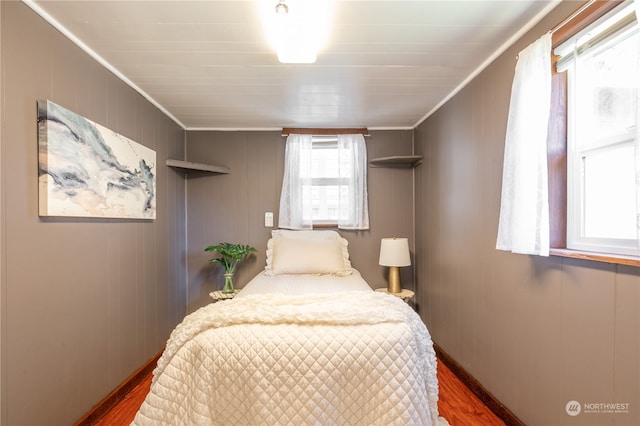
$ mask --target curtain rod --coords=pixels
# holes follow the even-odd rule
[[[561,22],[549,31],[552,34],[560,29],[589,7],[594,3],[595,3],[595,0],[590,0],[582,6],[568,17]]]
[[[282,128],[282,136],[287,136],[290,134],[301,134],[324,135],[354,134],[361,134],[365,136],[369,136],[368,128]]]
[[[610,0],[606,1],[596,0],[589,0],[572,14],[549,31],[553,37],[552,45],[554,48],[568,39],[572,35],[585,28],[599,18],[619,5],[624,3],[627,0]]]

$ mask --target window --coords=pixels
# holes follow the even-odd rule
[[[298,229],[310,228],[319,224],[334,224],[343,229],[368,229],[367,164],[366,147],[362,134],[343,134],[328,136],[313,136],[306,134],[292,134],[287,138],[286,147],[285,170],[280,205],[279,226],[283,228]]]
[[[554,53],[560,57],[557,66],[558,72],[567,72],[567,186],[566,247],[572,249],[624,255],[640,255],[636,217],[636,172],[635,155],[638,131],[637,127],[640,66],[640,34],[633,3],[625,2],[619,7],[615,8],[556,48]]]
[[[337,224],[340,216],[340,192],[348,193],[348,188],[349,177],[353,172],[347,163],[342,166],[342,175],[337,137],[312,136],[312,142],[310,175],[311,209],[311,219],[315,224],[330,223]],[[343,203],[343,211],[348,204]],[[343,215],[348,213],[344,210]]]

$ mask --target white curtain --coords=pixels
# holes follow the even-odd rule
[[[635,128],[636,132],[635,147],[635,175],[636,197],[636,229],[638,241],[638,246],[640,249],[640,77],[639,75],[636,90],[636,117]],[[635,24],[640,26],[640,0],[635,0],[635,9],[637,24]],[[638,63],[640,66],[640,44],[639,42],[638,51]]]
[[[502,184],[502,194],[498,233],[496,248],[517,253],[549,256],[549,222],[547,156],[547,139],[551,92],[551,34],[548,33],[519,53],[512,88],[506,134]]]
[[[312,229],[311,178],[311,169],[312,135],[290,134],[286,140],[284,174],[281,194],[278,224],[280,228],[299,229]]]
[[[342,229],[352,229],[356,230],[369,229],[368,199],[367,186],[367,154],[364,136],[360,134],[352,134],[350,135],[339,135],[338,142],[340,165],[340,182],[344,184],[340,185],[340,214],[337,226]]]
[[[295,229],[309,229],[313,227],[311,194],[312,180],[311,168],[312,164],[312,135],[290,134],[286,140],[285,168],[281,195],[278,226],[282,228]],[[340,182],[338,227],[342,229],[369,229],[367,182],[367,158],[366,147],[363,135],[338,135],[339,171],[339,182]]]

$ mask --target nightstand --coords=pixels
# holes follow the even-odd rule
[[[407,302],[411,301],[415,294],[414,291],[406,289],[402,289],[401,292],[397,293],[390,293],[386,287],[384,288],[378,288],[374,290],[377,292],[381,292],[391,294],[395,296],[400,297],[403,301]]]
[[[237,295],[240,290],[235,289],[232,293],[224,293],[221,291],[214,291],[208,294],[213,299],[213,303],[215,303],[222,300],[232,299],[233,298]]]

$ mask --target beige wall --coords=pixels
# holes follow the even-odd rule
[[[68,425],[74,422],[162,348],[171,330],[185,313],[184,226],[184,178],[164,165],[164,158],[184,153],[184,131],[136,93],[89,57],[19,1],[1,1],[2,122],[0,162],[2,273],[0,277],[1,323],[1,425]],[[155,150],[157,157],[157,220],[136,220],[39,218],[38,213],[38,190],[36,99],[49,99]]]
[[[640,270],[636,268],[553,257],[547,258],[512,254],[495,250],[499,209],[506,120],[516,54],[576,8],[577,2],[565,2],[540,24],[416,130],[416,150],[425,156],[425,164],[417,170],[417,272],[421,313],[436,342],[528,425],[640,425]],[[631,414],[583,414],[572,418],[565,413],[565,404],[572,400],[587,403],[630,403]]]
[[[241,287],[264,268],[266,246],[271,230],[264,227],[264,212],[274,212],[274,222],[277,227],[279,202],[284,166],[285,138],[278,132],[213,132],[187,132],[187,157],[188,161],[218,164],[230,167],[231,173],[227,175],[192,174],[188,179],[187,202],[188,219],[187,248],[189,273],[188,284],[188,310],[192,311],[208,302],[208,292],[221,287],[222,280],[215,268],[208,263],[209,255],[202,250],[209,245],[224,241],[250,244],[257,248],[258,254],[238,268],[235,278],[236,286]],[[386,287],[385,269],[377,265],[381,237],[407,236],[413,246],[413,169],[370,168],[368,172],[368,187],[371,230],[367,231],[339,231],[348,241],[353,266],[359,270],[372,287]],[[412,154],[412,131],[375,131],[366,139],[368,158]],[[412,267],[402,268],[402,279],[406,287],[413,287]]]

